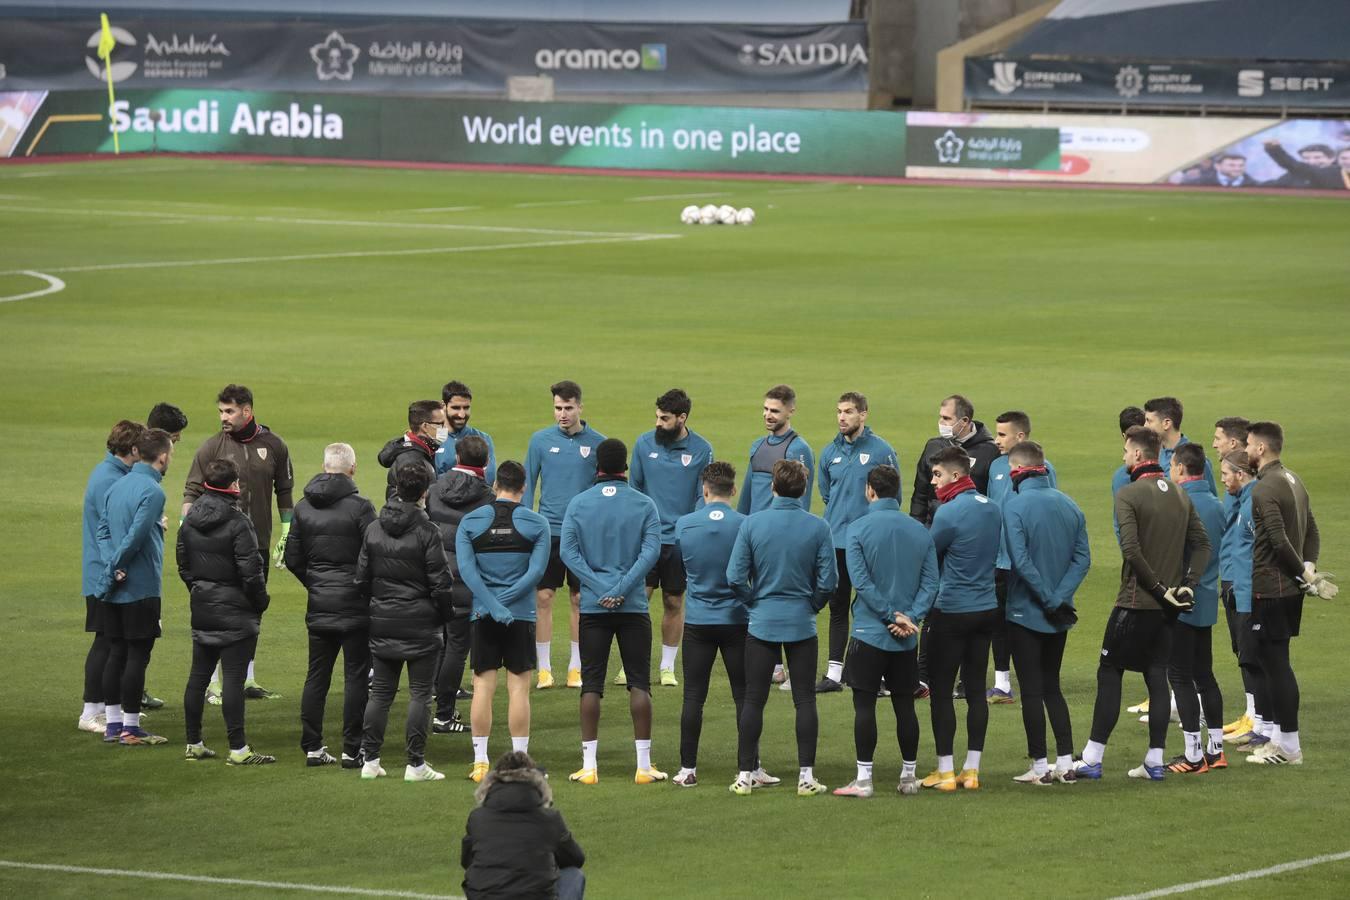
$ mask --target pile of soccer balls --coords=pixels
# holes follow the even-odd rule
[[[709,204],[704,206],[691,205],[684,208],[681,213],[681,222],[688,225],[700,224],[705,225],[723,224],[728,225],[751,225],[755,220],[755,211],[749,207],[738,209],[729,205],[720,206]]]

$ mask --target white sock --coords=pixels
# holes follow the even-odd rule
[[[106,706],[105,715],[107,724],[121,724],[123,721],[123,712],[120,704],[110,704]]]
[[[773,676],[776,677],[784,673],[784,669],[782,664],[775,664],[773,672]]]
[[[474,763],[488,763],[488,745],[489,737],[486,736],[480,737],[475,736],[471,738],[474,754]]]
[[[413,773],[419,775],[424,772],[427,766],[425,762],[417,766],[409,766]]]
[[[902,768],[901,777],[915,777],[917,764],[917,760],[909,761],[902,760]]]
[[[246,682],[251,682],[255,681],[255,669],[254,660],[251,659],[248,664],[246,675]]]
[[[870,782],[872,779],[873,764],[871,761],[865,762],[861,761],[857,761],[857,781],[862,782],[866,781]]]
[[[572,641],[570,644],[569,669],[581,669],[580,645],[578,641]]]
[[[1292,754],[1301,752],[1301,746],[1298,731],[1282,732],[1280,742],[1283,749]]]
[[[1033,761],[1033,771],[1038,776],[1042,776],[1050,772],[1048,760],[1047,758],[1038,758]]]
[[[582,741],[583,763],[583,769],[596,769],[596,763],[598,740]]]
[[[250,746],[246,744],[239,748],[231,748],[231,752],[238,754],[241,756],[246,756],[250,751]],[[376,760],[376,764],[378,765],[378,760]]]
[[[1170,704],[1170,715],[1177,715],[1178,710],[1174,693],[1169,692]]]
[[[1206,751],[1211,756],[1221,753],[1223,748],[1223,734],[1221,725],[1208,728],[1208,745]]]
[[[318,750],[312,751],[308,751],[306,755],[311,758],[320,758],[325,751],[324,747]]]
[[[211,683],[217,685],[221,684],[221,664],[217,663],[211,678]],[[373,672],[373,667],[371,671]]]
[[[675,666],[676,658],[679,646],[670,646],[662,644],[662,651],[660,668],[663,670],[673,670]]]
[[[1101,763],[1104,757],[1104,752],[1106,748],[1105,744],[1089,740],[1085,746],[1082,755],[1083,762],[1089,765],[1096,765]]]
[[[138,728],[140,723],[140,713],[130,713],[124,712],[122,720],[124,728]]]
[[[637,761],[637,768],[643,770],[651,768],[651,739],[645,740],[635,740],[635,744]]]
[[[696,768],[691,768],[681,767],[676,777],[681,778],[688,775],[696,775]]]
[[[540,671],[544,671],[551,672],[551,662],[550,655],[551,643],[547,642],[536,642],[537,666]]]
[[[1147,766],[1156,767],[1163,765],[1163,756],[1164,748],[1149,748],[1146,754],[1144,762]]]
[[[1258,715],[1254,715],[1252,731],[1259,735],[1264,735],[1267,724],[1264,718]]]
[[[799,771],[799,783],[806,783],[814,781],[813,771],[813,767],[809,766],[805,767],[801,767]]]
[[[1189,762],[1197,763],[1201,760],[1200,737],[1200,732],[1183,732],[1186,758]]]
[[[511,736],[513,751],[517,752],[528,753],[529,735],[521,737]]]
[[[980,766],[982,751],[978,751],[968,750],[963,768],[967,770],[971,769],[978,770]]]
[[[99,704],[88,702],[83,703],[83,710],[81,714],[81,718],[86,719],[92,718],[98,714],[97,708]]]
[[[1073,762],[1072,755],[1067,755],[1057,756],[1055,766],[1056,769],[1062,771],[1067,771],[1073,768]]]
[[[1283,741],[1283,734],[1281,729],[1279,723],[1274,723],[1270,726],[1269,737],[1271,742],[1277,746],[1281,745]]]
[[[195,748],[199,749],[204,747],[204,743],[201,741],[193,743],[189,743],[187,746],[191,748]]]
[[[842,683],[843,663],[832,660],[828,662],[826,677],[831,680],[837,683]]]
[[[747,771],[740,771],[737,777],[737,781],[743,783],[750,783],[752,780],[752,773]]]
[[[1255,719],[1255,715],[1254,694],[1250,693],[1245,694],[1246,702],[1246,709],[1245,714],[1248,719]]]
[[[939,756],[937,767],[939,772],[949,772],[954,770],[954,758],[950,755],[945,756]]]
[[[994,688],[1007,693],[1011,693],[1011,682],[1010,671],[998,671],[996,670],[994,674]]]

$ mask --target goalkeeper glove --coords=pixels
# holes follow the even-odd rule
[[[291,522],[282,522],[280,536],[273,550],[273,565],[279,569],[284,567],[284,556],[285,546],[291,527]]]
[[[1167,589],[1162,598],[1163,610],[1177,614],[1190,611],[1194,606],[1194,590],[1185,586]]]
[[[1316,570],[1315,563],[1305,562],[1301,585],[1304,592],[1309,595],[1318,597],[1325,600],[1330,600],[1337,596],[1339,589],[1337,585],[1330,580],[1334,575]]]

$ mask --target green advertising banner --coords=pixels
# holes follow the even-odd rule
[[[222,152],[311,157],[653,170],[902,177],[906,169],[905,116],[888,112],[598,104],[549,104],[345,95],[299,95],[288,93],[169,90],[121,92],[112,111],[111,124],[118,132],[123,152]],[[112,152],[107,97],[96,92],[49,93],[16,147],[14,155]]]
[[[909,165],[985,169],[1058,170],[1060,165],[1060,128],[941,127],[910,125],[907,133]]]

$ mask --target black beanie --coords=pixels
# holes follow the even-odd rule
[[[627,472],[627,448],[623,441],[616,438],[608,438],[600,443],[596,449],[596,453],[598,472],[603,475],[619,475]]]

